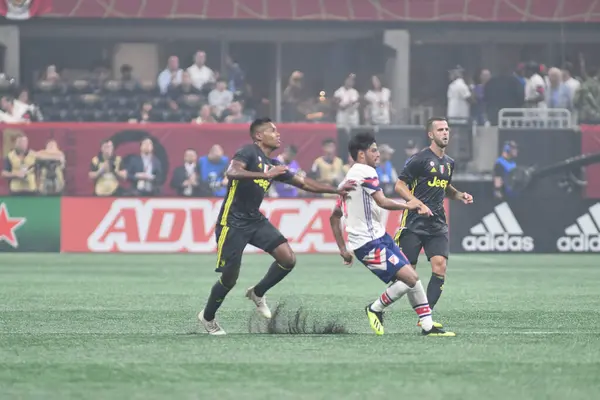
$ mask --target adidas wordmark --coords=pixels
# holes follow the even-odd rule
[[[560,237],[557,241],[557,248],[559,252],[600,252],[600,233],[598,228],[600,228],[600,202],[589,208],[589,212],[577,218],[576,223],[571,225],[565,229],[565,236]]]
[[[516,218],[507,203],[502,203],[494,208],[494,211],[482,218],[482,222],[476,225],[470,229],[471,235],[464,237],[462,241],[463,250],[475,252],[479,251],[483,252],[487,251],[510,252],[530,252],[534,250],[534,242],[533,238],[529,236],[525,236]]]

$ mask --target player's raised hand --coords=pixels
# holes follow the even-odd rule
[[[269,169],[266,173],[267,178],[271,179],[281,175],[287,172],[288,171],[288,167],[284,165],[278,165]]]
[[[469,204],[473,203],[473,196],[468,193],[464,192],[463,191],[461,198],[461,202],[462,200],[464,204]]]
[[[347,250],[345,250],[340,252],[340,256],[342,257],[344,261],[344,265],[346,265],[351,266],[353,261],[353,255]]]
[[[346,195],[350,192],[356,189],[357,184],[356,181],[352,180],[348,180],[342,185],[338,188],[338,194],[342,196]]]

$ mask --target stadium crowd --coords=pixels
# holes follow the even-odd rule
[[[21,123],[41,121],[107,122],[248,123],[257,115],[272,114],[272,100],[254,94],[253,86],[261,82],[248,82],[243,67],[227,54],[221,71],[214,70],[207,65],[208,55],[202,50],[195,52],[193,64],[183,69],[177,56],[169,56],[165,67],[153,82],[138,80],[131,65],[121,65],[120,76],[113,76],[108,68],[98,67],[85,74],[70,74],[68,68],[63,68],[64,74],[54,65],[50,65],[30,88],[20,86],[8,76],[0,75],[0,123]],[[452,119],[465,120],[482,125],[497,125],[498,110],[505,108],[557,108],[569,110],[578,115],[580,121],[600,122],[600,91],[599,72],[586,67],[582,56],[577,69],[572,63],[566,63],[560,68],[548,68],[535,62],[520,63],[511,74],[505,74],[484,69],[474,74],[463,70],[460,66],[450,71],[447,93],[447,116]],[[340,79],[341,86],[331,94],[322,90],[315,92],[302,71],[293,71],[283,89],[281,97],[282,122],[334,122],[341,126],[388,125],[398,121],[399,110],[394,109],[391,92],[379,75],[357,77],[354,73]]]

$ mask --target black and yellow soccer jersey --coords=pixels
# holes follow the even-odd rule
[[[259,210],[266,193],[269,189],[273,179],[236,179],[229,180],[227,191],[225,195],[217,221],[218,225],[240,228],[246,228],[266,218]],[[267,157],[261,149],[255,144],[251,144],[243,147],[235,153],[233,159],[245,163],[247,171],[258,172],[267,172],[272,166],[279,165],[279,161]],[[287,183],[293,178],[294,174],[287,172],[274,179],[275,180]]]
[[[401,228],[405,228],[417,234],[430,235],[448,233],[444,206],[445,190],[451,182],[454,169],[454,160],[446,155],[440,158],[429,148],[427,148],[408,159],[399,178],[407,184],[414,196],[428,206],[434,215],[430,217],[420,215],[415,211],[404,212]]]

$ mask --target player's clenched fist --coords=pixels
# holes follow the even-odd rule
[[[473,196],[468,193],[464,192],[463,191],[461,198],[464,204],[469,204],[473,203]]]
[[[352,253],[347,250],[345,250],[340,252],[340,256],[343,258],[345,266],[346,265],[351,265],[353,260],[353,256]]]

